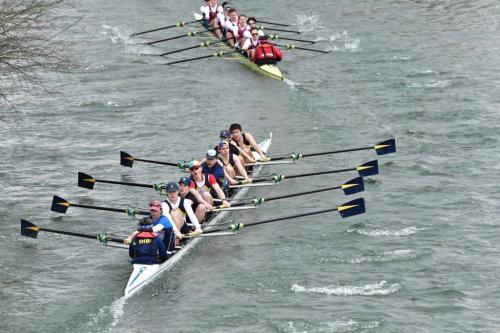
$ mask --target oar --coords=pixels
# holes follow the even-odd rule
[[[160,56],[164,56],[189,50],[198,48],[209,47],[209,46],[214,44],[226,42],[228,40],[227,38],[219,40],[210,42],[211,41],[206,41],[198,45],[193,46],[180,49],[172,51],[167,52],[160,54]]]
[[[153,32],[164,30],[176,27],[183,27],[187,25],[203,21],[201,20],[193,20],[195,21],[184,22],[186,21],[181,21],[176,23],[176,24],[158,28],[153,29],[136,33],[131,34],[129,37],[131,37],[148,33]]]
[[[278,183],[285,179],[289,179],[306,177],[319,175],[339,173],[351,171],[357,171],[360,177],[365,177],[374,175],[378,174],[378,160],[373,160],[353,168],[330,170],[317,172],[307,173],[292,175],[281,175],[275,174],[268,178],[262,178],[252,179],[252,183],[248,184],[239,185],[233,186],[235,185],[230,186],[231,188],[236,187],[247,187],[244,185],[251,185],[256,183],[269,182],[268,184]]]
[[[166,65],[170,65],[187,62],[196,60],[214,57],[222,57],[229,54],[240,52],[239,50],[234,50],[236,51],[223,52],[225,51],[220,51],[209,55],[203,56],[187,59],[166,63]]]
[[[276,200],[317,193],[339,189],[342,189],[345,195],[350,195],[358,193],[364,191],[364,182],[362,177],[357,177],[341,185],[332,187],[318,189],[309,191],[305,191],[284,195],[265,198],[263,197],[258,197],[252,198],[251,202],[240,202],[231,204],[231,207],[235,207],[249,205],[253,205],[257,206],[265,202],[268,202]]]
[[[151,45],[167,41],[178,39],[186,37],[193,37],[199,35],[199,34],[213,31],[220,28],[210,28],[212,29],[197,31],[193,31],[189,32],[179,35],[162,39],[153,41],[152,42],[142,43],[144,44]]]
[[[126,244],[125,239],[112,237],[107,234],[87,234],[67,231],[59,230],[55,229],[43,228],[27,220],[21,219],[21,235],[32,238],[37,238],[38,232],[41,231],[51,233],[61,234],[66,235],[78,237],[82,238],[95,239],[105,244],[108,242],[113,242],[117,243]]]
[[[93,189],[96,182],[111,184],[123,185],[130,186],[148,188],[152,188],[158,191],[162,190],[166,184],[161,183],[157,184],[153,184],[135,183],[127,182],[113,181],[97,179],[87,174],[78,171],[78,186],[89,189]]]
[[[67,210],[70,206],[75,207],[89,209],[97,210],[114,212],[125,213],[131,217],[135,217],[135,215],[147,215],[151,214],[147,211],[143,211],[132,208],[119,209],[119,208],[104,207],[91,205],[85,205],[75,204],[68,201],[58,196],[54,195],[51,207],[52,211],[60,213],[65,214]]]
[[[188,161],[176,162],[178,163],[172,162],[168,162],[152,160],[137,158],[126,152],[122,151],[120,151],[120,164],[123,166],[130,167],[130,169],[133,165],[134,161],[138,161],[148,163],[164,165],[177,167],[181,169],[185,169],[187,165]]]
[[[301,34],[301,32],[296,30],[290,30],[284,29],[272,28],[261,26],[256,26],[257,29],[262,30],[268,30],[272,31],[285,32],[292,33]]]
[[[276,44],[277,46],[282,47],[283,47],[290,50],[294,49],[303,50],[320,53],[325,53],[323,54],[330,53],[330,51],[319,50],[315,49],[300,47],[293,44],[288,44],[284,45],[280,44]]]
[[[286,37],[282,37],[277,35],[270,34],[269,36],[268,34],[268,38],[272,40],[276,40],[279,39],[293,41],[304,42],[314,44],[316,43],[316,41],[310,40],[298,39]]]
[[[275,218],[261,221],[246,223],[247,224],[241,223],[231,224],[226,227],[208,230],[204,231],[203,234],[207,234],[229,230],[235,231],[243,229],[245,227],[269,223],[285,220],[302,217],[310,216],[334,211],[338,211],[343,219],[344,218],[354,216],[360,214],[365,213],[365,204],[363,198],[359,198],[348,202],[334,208],[327,209],[308,212],[300,214],[283,217]]]
[[[271,161],[283,160],[287,159],[296,160],[303,157],[308,157],[324,155],[335,154],[349,152],[374,149],[378,155],[383,155],[392,153],[396,152],[396,144],[395,139],[390,139],[378,143],[372,146],[368,147],[355,148],[339,150],[330,151],[314,153],[302,154],[298,153],[284,154],[281,156],[271,157]]]
[[[290,26],[289,24],[285,24],[273,22],[266,21],[260,20],[258,20],[256,21],[262,23],[266,24],[270,24],[280,26],[288,27]]]

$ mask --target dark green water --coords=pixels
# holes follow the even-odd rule
[[[172,67],[160,65],[166,61],[137,53],[156,53],[192,45],[199,41],[176,40],[157,48],[139,46],[127,34],[189,18],[199,2],[85,1],[66,11],[65,20],[85,15],[72,34],[76,55],[83,66],[81,72],[57,82],[60,94],[31,97],[15,95],[16,109],[2,108],[0,126],[1,141],[0,246],[0,331],[13,332],[130,332],[149,331],[172,332],[498,332],[500,253],[498,229],[499,170],[499,27],[500,7],[495,1],[312,1],[301,3],[278,1],[235,2],[235,6],[264,19],[296,23],[304,38],[320,40],[314,47],[332,50],[331,54],[319,56],[299,51],[287,52],[281,66],[287,80],[282,83],[259,76],[232,62],[211,59]],[[237,121],[260,139],[274,132],[273,152],[311,152],[368,145],[395,136],[399,153],[380,158],[380,175],[366,181],[367,214],[342,221],[335,213],[245,229],[236,237],[207,239],[186,258],[139,294],[124,302],[121,297],[131,269],[124,250],[105,248],[95,242],[42,233],[36,241],[19,236],[19,218],[26,218],[47,227],[93,233],[105,231],[126,234],[135,226],[126,216],[70,208],[65,216],[49,212],[52,194],[83,204],[144,207],[157,194],[148,190],[98,184],[92,192],[75,186],[78,170],[102,179],[153,183],[180,178],[179,171],[140,163],[131,170],[118,165],[120,149],[139,156],[173,161],[198,157],[216,142],[219,130]],[[328,207],[351,199],[335,192],[269,203],[255,211],[231,214],[231,220],[244,222]],[[295,165],[271,168],[266,172],[289,174],[355,166],[377,156],[370,151],[305,159]],[[353,173],[286,181],[283,185],[251,194],[277,195],[340,183],[354,177]],[[169,61],[207,53],[200,50],[170,57]],[[180,31],[151,35],[160,38]]]

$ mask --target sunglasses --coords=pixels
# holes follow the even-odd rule
[[[188,170],[192,171],[200,169],[202,167],[199,165],[197,165],[192,167]]]

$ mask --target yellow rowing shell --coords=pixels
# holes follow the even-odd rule
[[[255,63],[249,59],[238,53],[232,53],[231,56],[246,67],[255,72],[277,80],[282,81],[283,79],[283,75],[280,69],[275,65],[263,65],[259,66]],[[233,49],[226,44],[220,43],[218,47],[224,51],[230,51]],[[203,15],[194,12],[194,16],[197,21],[203,19]],[[216,41],[217,39],[213,34],[210,41]]]

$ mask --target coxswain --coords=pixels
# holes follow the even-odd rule
[[[260,38],[260,43],[254,50],[252,59],[256,64],[260,66],[265,65],[273,65],[282,60],[283,58],[283,51],[276,46],[267,41],[267,39]]]
[[[172,221],[172,219],[168,211],[167,211],[162,214],[162,206],[160,201],[152,200],[149,205],[150,216],[149,216],[152,221],[153,228],[153,232],[157,233],[164,243],[166,248],[170,251],[174,249],[175,245],[175,239],[174,235],[178,237],[178,238],[182,238],[182,234],[177,227]],[[130,243],[132,239],[137,233],[137,231],[127,237],[126,242]]]
[[[250,37],[245,39],[244,44],[243,42],[242,50],[246,52],[248,58],[253,59],[255,54],[255,49],[261,44],[260,39],[259,30],[255,27],[254,27],[250,29]]]
[[[192,161],[190,169],[191,177],[190,176],[191,182],[190,187],[197,190],[206,202],[213,206],[214,196],[215,196],[222,201],[222,204],[226,207],[230,207],[230,204],[225,195],[224,192],[213,175],[209,174],[202,174],[201,163],[198,161]]]
[[[259,161],[269,161],[270,159],[265,154],[255,140],[252,134],[247,132],[243,132],[240,124],[235,123],[231,124],[229,129],[230,131],[232,140],[244,151],[248,154],[252,156],[251,147],[261,156]],[[252,158],[251,160],[247,160],[246,163],[252,163],[256,161]]]
[[[218,145],[219,149],[218,159],[222,164],[224,168],[226,178],[230,183],[232,185],[244,183],[250,183],[251,181],[243,165],[238,157],[230,152],[229,147],[229,143],[226,141],[220,141]],[[243,177],[243,181],[238,181],[236,177],[238,175]]]
[[[223,26],[225,30],[225,37],[229,45],[234,48],[237,42],[239,37],[238,32],[238,14],[236,9],[235,8],[231,8],[228,12],[229,16],[229,19],[225,21],[224,25]]]
[[[129,255],[132,259],[132,264],[138,264],[149,265],[162,263],[168,259],[168,254],[164,243],[153,230],[152,220],[148,217],[144,217],[140,220],[137,232],[132,239],[129,248]]]
[[[189,199],[179,196],[179,185],[175,182],[169,182],[166,186],[167,198],[162,204],[162,211],[168,211],[174,222],[182,234],[187,234],[190,232],[190,228],[189,224],[193,224],[195,232],[201,234],[202,230],[199,222],[192,208],[193,202]]]
[[[188,177],[181,177],[178,183],[179,185],[179,195],[184,198],[191,200],[192,204],[191,206],[200,224],[204,222],[205,218],[207,212],[213,209],[213,206],[206,202],[203,198],[198,192],[198,191],[190,187],[191,183],[191,179]]]
[[[203,4],[200,8],[201,13],[205,16],[202,22],[206,29],[214,29],[213,31],[220,40],[223,37],[220,28],[218,16],[220,17],[220,14],[223,14],[223,7],[218,4],[217,0],[209,0],[208,3]]]

